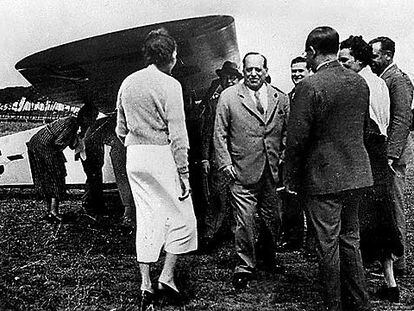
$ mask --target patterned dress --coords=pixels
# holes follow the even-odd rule
[[[66,160],[62,151],[68,146],[73,146],[76,138],[76,134],[78,127],[76,117],[70,116],[55,121],[47,125],[33,135],[27,144],[30,167],[35,188],[44,199],[53,198],[61,199],[65,194],[65,183],[66,171],[65,164]]]

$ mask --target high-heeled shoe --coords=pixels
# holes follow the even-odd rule
[[[141,302],[140,306],[139,311],[153,311],[154,309],[154,301],[155,295],[151,292],[146,290],[142,290],[141,293]]]

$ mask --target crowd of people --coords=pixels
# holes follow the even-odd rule
[[[34,182],[47,204],[46,220],[61,221],[57,204],[64,191],[65,168],[62,150],[69,145],[79,151],[88,180],[85,208],[90,215],[100,214],[102,205],[102,171],[103,144],[110,144],[117,158],[125,159],[114,164],[125,163],[116,177],[125,210],[123,221],[129,224],[135,209],[136,251],[141,277],[141,310],[152,310],[154,302],[161,296],[169,296],[180,302],[181,292],[175,281],[175,268],[179,255],[195,251],[198,247],[208,252],[224,231],[233,236],[237,260],[231,283],[238,292],[246,289],[258,269],[266,269],[274,273],[284,273],[283,263],[278,260],[277,252],[300,250],[317,256],[326,310],[371,310],[364,270],[372,261],[381,261],[385,284],[377,291],[378,298],[399,302],[399,290],[394,276],[407,273],[405,259],[406,227],[404,215],[404,193],[406,164],[411,155],[409,136],[412,119],[413,86],[407,75],[393,62],[395,43],[388,37],[379,37],[367,42],[360,36],[351,36],[340,43],[338,34],[332,27],[315,27],[305,41],[305,52],[291,61],[293,90],[287,95],[270,83],[266,56],[251,51],[243,57],[241,73],[237,64],[229,60],[224,62],[201,103],[200,128],[200,189],[190,190],[191,165],[188,158],[189,143],[181,84],[170,75],[177,60],[177,42],[163,29],[151,31],[145,40],[143,50],[148,66],[128,76],[121,85],[117,99],[117,114],[104,121],[96,120],[97,111],[82,109],[77,118],[69,117],[50,124],[34,135],[27,145]],[[151,265],[159,260],[162,251],[166,253],[163,268],[156,284],[151,281]],[[197,216],[193,204],[194,194],[200,194],[204,212]],[[95,134],[103,127],[108,128],[102,136]]]

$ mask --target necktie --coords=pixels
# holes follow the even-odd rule
[[[261,103],[260,100],[260,96],[259,91],[255,91],[254,96],[256,100],[256,106],[258,111],[263,115],[264,113],[264,108]]]

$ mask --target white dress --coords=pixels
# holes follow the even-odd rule
[[[184,169],[188,166],[187,154],[188,144],[181,87],[178,81],[158,70],[152,65],[127,77],[121,86],[118,96],[117,107],[118,111],[116,133],[124,141],[127,148],[127,156],[126,169],[136,207],[136,250],[138,262],[147,263],[158,261],[161,250],[174,254],[186,253],[197,249],[197,235],[196,222],[191,197],[180,202],[181,188],[177,168]]]
[[[136,249],[138,262],[156,262],[163,246],[165,251],[174,254],[181,254],[197,249],[196,220],[193,210],[192,202],[190,197],[183,201],[177,199],[181,194],[180,182],[170,147],[169,145],[160,146],[156,145],[133,145],[127,147],[127,171],[136,207]]]

